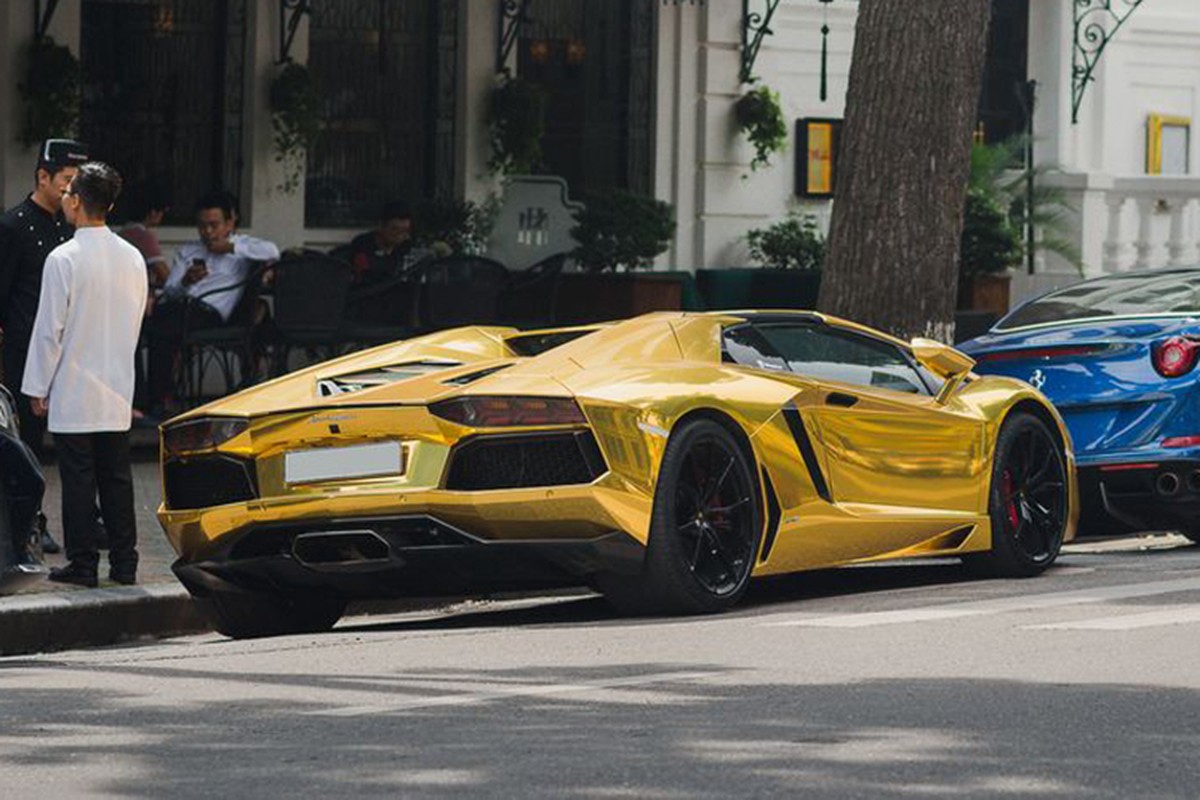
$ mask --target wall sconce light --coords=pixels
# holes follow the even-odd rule
[[[586,56],[586,45],[582,39],[572,39],[567,42],[565,56],[567,65],[575,66],[582,64]]]
[[[544,64],[549,61],[551,49],[549,40],[533,40],[529,46],[529,55],[531,62],[538,64]]]

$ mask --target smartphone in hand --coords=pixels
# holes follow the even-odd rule
[[[187,270],[184,276],[184,283],[189,285],[195,283],[208,275],[208,268],[205,260],[200,258],[194,258]]]

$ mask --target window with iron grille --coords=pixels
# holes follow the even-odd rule
[[[305,188],[305,223],[313,227],[357,226],[376,222],[384,203],[398,198],[414,203],[427,198],[451,196],[454,184],[454,126],[458,1],[454,0],[324,0],[311,6],[308,67],[325,100],[324,127],[316,143],[308,152]]]
[[[623,189],[646,194],[651,190],[652,153],[653,49],[656,35],[654,4],[643,0],[529,0],[528,21],[521,28],[518,59],[518,75],[539,85],[547,92],[546,133],[542,143],[544,173],[565,177],[575,197],[592,190]]]
[[[82,0],[80,49],[84,78],[84,93],[81,114],[81,139],[89,144],[92,157],[113,164],[129,185],[150,179],[167,189],[173,204],[166,222],[191,225],[193,201],[216,187],[239,193],[242,186],[246,11],[246,0]],[[242,208],[242,222],[246,225],[248,209]]]

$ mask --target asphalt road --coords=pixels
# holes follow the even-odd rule
[[[344,620],[331,634],[235,643],[213,635],[126,647],[0,660],[0,790],[4,797],[634,797],[641,798],[810,797],[1195,798],[1200,790],[1200,548],[1161,538],[1075,547],[1050,574],[1030,581],[971,581],[956,564],[914,563],[825,572],[761,584],[737,613],[700,619],[628,620],[615,617],[591,596],[462,605],[445,612]]]

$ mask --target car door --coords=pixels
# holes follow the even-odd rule
[[[966,413],[955,413],[934,400],[932,376],[923,375],[907,353],[893,343],[816,321],[764,323],[755,326],[774,351],[781,355],[790,371],[817,380],[817,395],[807,398],[801,411],[823,450],[831,498],[837,504],[858,504],[939,517],[975,511],[979,505],[982,470],[986,467],[983,420]]]

